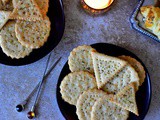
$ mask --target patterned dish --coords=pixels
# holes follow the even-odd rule
[[[146,35],[151,38],[158,42],[160,42],[160,38],[159,40],[158,37],[151,32],[151,31],[144,27],[143,17],[142,16],[140,12],[140,10],[141,6],[152,5],[153,5],[156,3],[152,0],[138,0],[139,2],[135,9],[134,10],[130,18],[130,23],[131,21],[132,28],[145,35]]]

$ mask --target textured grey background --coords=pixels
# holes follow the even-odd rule
[[[62,120],[64,119],[57,105],[56,98],[56,88],[58,77],[62,68],[66,61],[70,51],[75,47],[79,45],[86,44],[90,44],[99,42],[103,42],[115,44],[123,47],[135,53],[145,64],[149,71],[151,77],[152,83],[153,94],[152,95],[152,100],[149,111],[145,119],[146,120],[159,120],[160,118],[160,61],[160,44],[145,36],[137,32],[130,27],[129,18],[133,10],[137,3],[137,0],[116,0],[111,10],[105,14],[100,16],[96,17],[91,16],[85,13],[81,7],[80,8],[79,0],[64,0],[65,13],[66,17],[66,27],[64,35],[62,40],[52,53],[50,64],[54,64],[53,63],[57,57],[61,56],[63,57],[61,61],[52,72],[51,74],[45,83],[37,109],[38,115],[36,119],[39,120]],[[48,56],[32,64],[24,66],[16,67],[7,66],[0,64],[0,120],[27,120],[26,115],[27,112],[30,108],[33,103],[33,98],[30,102],[25,112],[19,113],[15,112],[15,106],[29,94],[36,85],[41,78],[43,73],[46,61]]]

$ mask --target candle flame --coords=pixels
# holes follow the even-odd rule
[[[85,3],[90,7],[94,9],[104,9],[111,5],[113,1],[114,0],[84,0]]]

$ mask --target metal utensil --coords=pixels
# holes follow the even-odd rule
[[[32,107],[31,108],[31,109],[28,113],[27,115],[29,119],[32,119],[36,117],[35,110],[36,105],[37,105],[40,94],[41,88],[43,83],[45,79],[45,74],[48,76],[49,74],[48,73],[46,74],[46,71],[48,67],[48,63],[47,63],[42,80],[40,82],[38,87],[38,91],[36,96],[35,101]],[[57,65],[61,58],[61,56],[54,64],[51,69],[52,69]],[[47,62],[50,60],[48,58],[48,61]],[[48,71],[51,72],[51,70]]]
[[[25,106],[28,102],[30,98],[35,91],[38,87],[39,86],[41,81],[37,85],[27,97],[26,99],[16,106],[16,109],[18,112],[22,112],[25,109]],[[52,65],[52,67],[48,71],[43,78],[46,79],[52,70],[54,69],[56,63],[58,63],[61,58],[61,57],[56,61],[56,63]],[[48,57],[48,61],[50,59],[50,56]],[[45,65],[48,66],[48,65]],[[47,71],[45,70],[45,71]],[[48,64],[48,63],[47,64]],[[46,69],[46,68],[45,69]]]

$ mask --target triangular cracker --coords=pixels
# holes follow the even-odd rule
[[[10,17],[10,19],[18,19],[30,21],[43,20],[43,16],[37,4],[34,0],[19,0],[18,4],[17,4],[12,13]]]
[[[111,80],[103,86],[103,90],[107,92],[108,93],[116,94],[117,93],[122,89],[128,85],[132,82],[136,82],[137,83],[136,86],[136,90],[138,90],[139,84],[139,78],[137,73],[131,65],[127,65],[121,72],[119,72],[117,76],[116,76]]]
[[[113,57],[98,53],[99,52],[91,52],[92,57],[93,61],[93,65],[95,74],[98,87],[99,88],[103,87],[106,83],[112,79],[113,79],[113,77],[117,75],[127,64],[128,63],[120,59]]]
[[[127,110],[132,112],[138,116],[139,116],[138,112],[137,103],[136,105],[135,90],[135,84],[134,82],[132,83],[131,84],[127,86],[122,90],[118,93],[117,93],[113,99],[113,102],[119,106]]]
[[[92,108],[91,115],[91,120],[127,120],[127,119],[129,116],[129,111],[126,110],[118,106],[108,99],[111,99],[107,97],[109,96],[104,96],[106,97],[99,98],[94,104]]]
[[[11,12],[7,11],[0,11],[0,31],[4,25],[5,25],[9,18],[9,16]]]
[[[139,80],[140,85],[140,87],[143,83],[145,79],[145,72],[144,68],[140,62],[134,58],[133,58],[129,56],[121,55],[123,56],[119,56],[119,58],[124,60],[128,62],[136,71],[138,74],[140,81]]]

